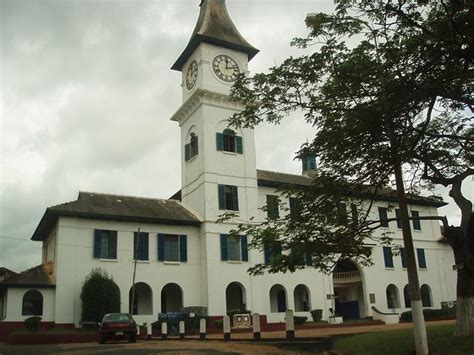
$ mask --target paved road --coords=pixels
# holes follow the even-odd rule
[[[37,345],[9,345],[0,343],[0,355],[21,354],[31,355],[54,354],[137,354],[214,354],[218,355],[223,354],[286,354],[299,352],[298,348],[290,347],[280,347],[275,344],[268,343],[262,344],[255,344],[244,341],[251,339],[252,333],[232,334],[234,341],[228,342],[221,341],[223,335],[210,335],[208,341],[190,340],[181,341],[175,340],[160,341],[162,340],[140,341],[134,344],[123,342],[108,343],[103,345],[96,343],[72,344]],[[339,335],[343,335],[400,329],[413,328],[412,323],[402,323],[402,324],[333,328],[296,330],[296,338],[311,337],[319,337]],[[270,332],[262,334],[262,339],[278,338],[283,339],[286,332]],[[435,322],[427,322],[427,326],[449,324],[454,324],[455,321],[439,321]]]

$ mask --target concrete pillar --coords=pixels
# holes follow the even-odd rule
[[[167,339],[167,332],[168,334],[167,324],[166,322],[162,322],[161,325],[161,335],[162,339]]]
[[[179,329],[180,339],[184,339],[185,337],[185,322],[183,321],[179,321]]]
[[[286,336],[288,340],[293,340],[295,339],[294,322],[294,318],[293,311],[291,310],[287,310],[285,314],[286,328]]]
[[[205,340],[206,338],[206,319],[202,318],[200,320],[200,340]]]
[[[147,325],[147,339],[151,339],[152,337],[152,326],[150,322]]]
[[[226,316],[223,317],[223,326],[224,340],[227,341],[231,339],[231,328],[230,317],[226,315]]]
[[[254,341],[255,340],[260,340],[261,338],[260,316],[258,313],[254,313],[252,316],[253,332]]]

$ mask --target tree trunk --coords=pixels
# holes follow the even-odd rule
[[[408,212],[408,208],[402,173],[401,165],[395,162],[394,167],[394,172],[396,183],[402,228],[404,245],[406,253],[408,278],[414,330],[415,346],[417,355],[426,355],[429,353],[427,340],[426,327],[424,319],[419,282],[414,249]]]
[[[467,222],[464,227],[448,227],[444,234],[447,240],[449,241],[453,251],[457,268],[457,280],[456,325],[455,335],[466,335],[474,333],[474,213],[471,212]]]

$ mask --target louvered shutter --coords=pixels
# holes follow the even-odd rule
[[[242,261],[248,261],[248,244],[247,237],[248,236],[245,235],[241,236],[241,255]]]
[[[165,260],[164,255],[164,243],[165,235],[163,234],[158,234],[158,259],[159,261],[163,261]]]
[[[220,234],[221,253],[221,259],[222,261],[226,261],[228,260],[227,245],[227,235],[223,234]]]
[[[219,208],[220,210],[224,210],[226,209],[225,198],[225,185],[218,185],[218,194]]]
[[[180,261],[183,262],[187,262],[187,236],[185,235],[180,235],[179,238],[180,257]]]
[[[185,156],[185,161],[189,161],[190,159],[190,144],[185,144],[184,148]]]
[[[223,143],[224,139],[223,138],[223,134],[221,133],[216,133],[216,149],[219,151],[223,151]]]
[[[236,147],[236,152],[239,154],[243,154],[243,144],[242,137],[238,136],[235,137]]]
[[[109,250],[110,251],[109,258],[112,259],[117,259],[117,231],[111,231],[110,237],[110,241]]]
[[[100,259],[101,255],[101,230],[95,229],[94,232],[94,242],[93,253],[93,257],[96,258]]]

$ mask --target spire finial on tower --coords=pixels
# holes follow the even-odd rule
[[[260,51],[247,42],[239,32],[232,21],[226,9],[225,0],[201,0],[199,17],[190,40],[184,51],[173,65],[171,69],[181,71],[183,66],[201,42],[207,43],[239,51],[247,54],[249,61]]]

